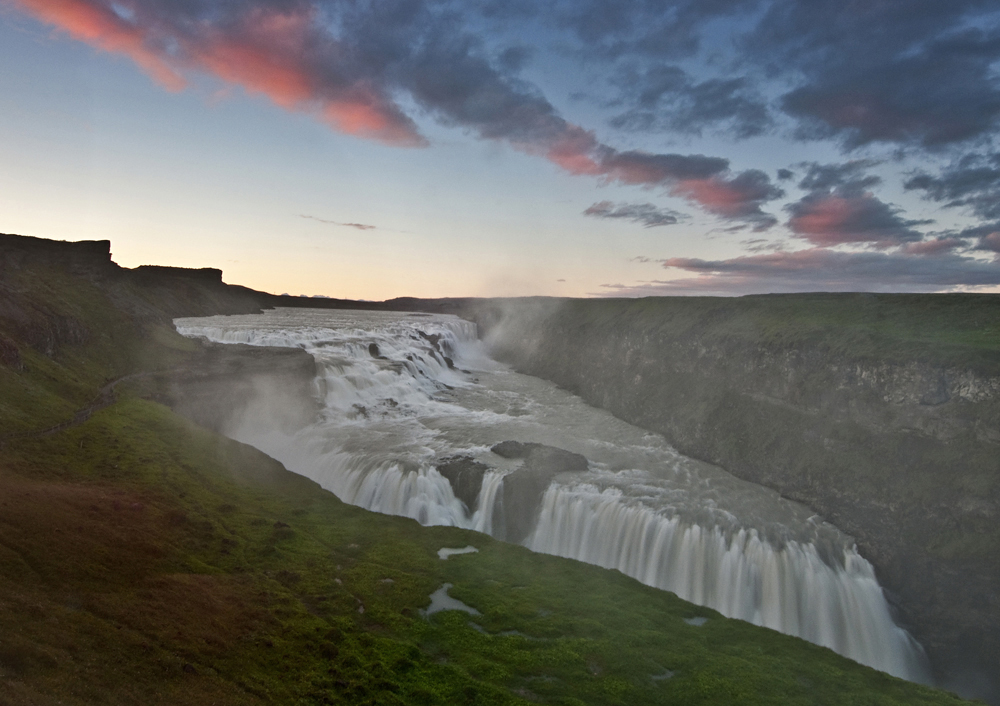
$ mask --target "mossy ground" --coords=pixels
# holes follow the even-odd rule
[[[621,329],[632,324],[645,331],[662,331],[675,338],[695,333],[708,340],[743,340],[754,346],[819,346],[831,354],[888,362],[924,361],[943,366],[971,367],[987,374],[1000,374],[996,353],[1000,348],[1000,296],[985,294],[921,294],[821,293],[811,294],[749,296],[736,298],[702,297],[656,297],[626,300],[568,300],[562,305],[574,308],[576,321],[588,326],[611,322]]]
[[[454,528],[430,528],[351,507],[257,451],[202,429],[144,398],[145,382],[119,390],[119,400],[79,425],[51,435],[10,437],[0,447],[0,702],[7,704],[480,704],[948,704],[959,699],[867,669],[818,646],[718,615],[611,571],[525,550]],[[0,435],[43,428],[68,417],[109,379],[141,370],[182,365],[188,344],[159,323],[139,327],[104,298],[97,286],[55,274],[20,295],[78,320],[89,331],[87,341],[63,345],[49,357],[22,345],[23,370],[0,369]],[[452,596],[480,610],[481,617],[449,610],[426,619],[421,613],[433,591],[448,581]],[[438,548],[470,545],[480,552],[439,560]],[[701,627],[684,622],[693,615],[709,618]]]

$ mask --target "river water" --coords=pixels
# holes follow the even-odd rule
[[[584,455],[590,470],[558,475],[543,494],[533,528],[523,543],[530,548],[614,569],[729,616],[796,635],[891,674],[916,681],[928,681],[922,648],[895,622],[870,564],[856,552],[852,539],[797,504],[768,489],[738,479],[719,468],[680,455],[661,437],[626,423],[543,380],[517,373],[489,358],[476,336],[476,325],[451,316],[407,313],[296,309],[278,309],[255,315],[176,319],[178,332],[216,342],[303,348],[316,359],[316,393],[322,411],[311,424],[288,429],[263,390],[259,403],[237,413],[228,434],[265,452],[348,502],[374,511],[411,517],[426,525],[452,525],[495,534],[498,503],[505,476],[519,467],[521,461],[501,458],[489,448],[505,440],[542,443]],[[477,502],[467,508],[435,466],[438,461],[461,454],[488,465]]]

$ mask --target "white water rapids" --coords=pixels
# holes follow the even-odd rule
[[[452,316],[333,310],[279,309],[260,314],[175,320],[179,333],[216,342],[304,348],[317,360],[316,393],[323,409],[315,422],[294,430],[280,424],[264,390],[259,404],[240,411],[226,433],[269,454],[296,472],[313,479],[345,501],[374,511],[411,517],[424,524],[453,525],[494,534],[504,477],[521,464],[490,452],[491,445],[507,440],[542,443],[584,455],[591,469],[558,475],[543,495],[534,528],[524,542],[529,548],[608,567],[730,616],[801,637],[893,675],[917,681],[928,681],[922,648],[894,622],[871,565],[855,551],[852,540],[805,509],[767,489],[739,480],[719,468],[679,455],[662,437],[629,425],[542,380],[516,373],[487,357],[477,339],[475,325]],[[470,456],[492,468],[484,477],[478,501],[468,509],[434,463],[458,455]]]

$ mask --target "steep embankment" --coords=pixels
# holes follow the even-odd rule
[[[198,427],[153,400],[189,397],[201,384],[229,390],[247,375],[275,371],[279,384],[303,376],[302,358],[284,350],[270,365],[267,350],[221,352],[180,337],[169,326],[170,316],[252,305],[210,277],[162,271],[149,286],[107,265],[107,246],[68,252],[34,242],[35,255],[0,253],[0,499],[0,703],[11,704],[482,704],[572,703],[577,704],[769,704],[792,703],[953,704],[957,698],[867,669],[822,648],[700,608],[613,572],[527,550],[454,528],[422,528],[412,521],[354,509],[259,452]],[[425,617],[432,595],[449,594],[479,612],[473,616],[456,609]],[[441,560],[437,550],[471,544],[480,552]],[[217,397],[211,394],[192,404],[191,416]]]
[[[987,295],[847,295],[750,296],[741,299],[655,298],[640,300],[525,300],[481,302],[465,309],[497,354],[525,372],[547,378],[632,423],[662,434],[682,452],[720,465],[740,477],[767,485],[808,505],[857,538],[861,552],[872,561],[905,623],[925,645],[942,681],[997,696],[996,685],[983,684],[1000,673],[1000,532],[996,524],[1000,502],[1000,297]]]

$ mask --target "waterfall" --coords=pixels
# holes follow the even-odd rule
[[[521,463],[492,454],[490,446],[504,440],[540,442],[579,453],[590,460],[590,471],[558,475],[540,496],[534,528],[524,542],[530,549],[616,569],[640,581],[733,617],[801,637],[898,677],[927,681],[922,648],[895,622],[870,564],[856,552],[852,540],[799,506],[716,468],[681,456],[660,437],[628,425],[541,380],[516,374],[488,358],[478,343],[475,325],[450,316],[371,312],[281,309],[258,315],[179,319],[174,323],[181,334],[223,343],[304,348],[317,362],[315,393],[323,412],[314,423],[291,434],[274,429],[266,415],[240,409],[227,433],[268,453],[294,471],[315,480],[344,501],[373,511],[410,517],[425,525],[452,525],[502,537],[504,486]],[[467,506],[436,466],[442,458],[470,458],[485,468],[476,500]]]
[[[742,528],[729,534],[718,527],[706,528],[658,513],[646,507],[624,505],[622,493],[585,484],[571,487],[552,486],[545,492],[538,524],[526,543],[532,550],[567,557],[620,571],[648,585],[671,591],[686,600],[713,608],[723,614],[804,638],[868,665],[908,679],[921,679],[921,649],[909,635],[894,624],[871,565],[852,549],[842,549],[841,562],[832,566],[824,562],[814,545],[788,541],[780,549],[761,539],[756,530]]]

